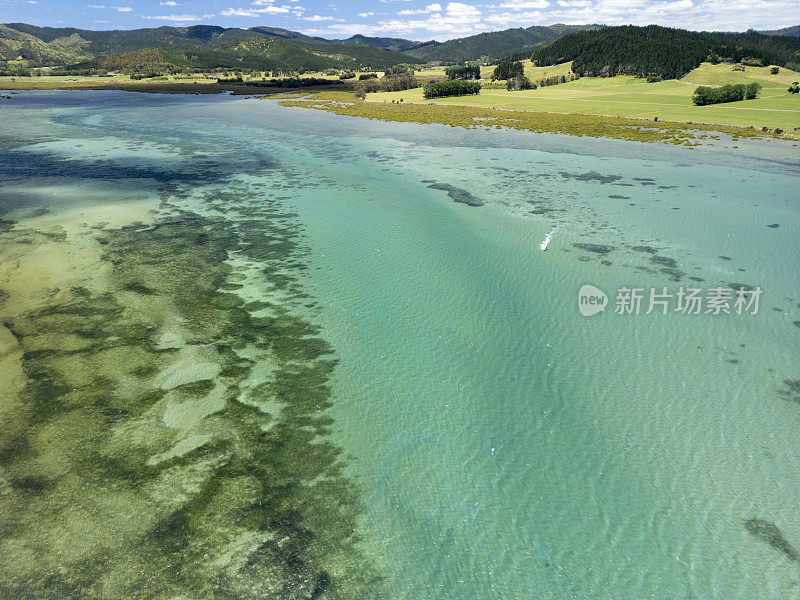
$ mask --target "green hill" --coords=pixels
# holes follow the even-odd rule
[[[498,59],[514,54],[529,53],[569,34],[580,31],[598,29],[600,25],[569,25],[558,24],[549,26],[534,26],[526,28],[515,28],[502,31],[485,33],[467,37],[450,40],[443,43],[428,43],[406,51],[406,53],[426,61],[440,61],[444,63],[460,63],[471,60],[478,60],[484,57],[491,59]]]
[[[45,66],[77,62],[92,55],[87,51],[90,42],[73,33],[51,37],[46,41],[24,32],[0,25],[0,61],[13,61],[22,60],[38,65]]]
[[[0,61],[24,60],[30,66],[74,66],[81,69],[93,68],[135,70],[144,63],[178,67],[209,68],[219,67],[270,70],[318,70],[330,68],[371,68],[380,69],[403,63],[419,63],[420,59],[354,40],[351,44],[341,40],[329,41],[278,28],[262,27],[243,29],[212,26],[172,27],[111,31],[95,31],[70,28],[51,28],[15,23],[0,26]],[[395,40],[396,46],[404,40]],[[417,44],[409,41],[405,46]],[[152,54],[142,55],[143,50]]]
[[[786,36],[768,36],[754,32],[740,33],[720,33],[696,32],[651,25],[645,27],[629,26],[609,27],[597,30],[573,33],[532,54],[532,60],[541,65],[550,65],[573,61],[573,71],[584,76],[612,76],[621,73],[642,76],[654,73],[666,79],[680,78],[707,59],[768,65],[773,64],[800,70],[800,39]]]
[[[269,37],[252,35],[232,43],[207,47],[188,47],[168,48],[161,51],[170,63],[180,66],[203,68],[223,67],[268,70],[303,70],[318,71],[331,68],[339,69],[368,67],[380,69],[399,64],[418,62],[412,57],[394,52],[388,52],[368,47],[344,47],[321,42],[308,43],[276,37]]]

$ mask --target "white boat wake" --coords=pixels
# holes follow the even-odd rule
[[[548,233],[543,241],[541,242],[540,247],[541,251],[546,251],[551,240],[558,227],[554,227],[551,232]]]

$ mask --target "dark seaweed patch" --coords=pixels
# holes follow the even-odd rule
[[[796,380],[784,380],[784,388],[779,391],[780,395],[786,399],[795,402],[800,403],[800,379]]]
[[[474,196],[468,191],[448,184],[437,183],[433,183],[427,186],[430,188],[447,192],[448,196],[455,202],[465,204],[469,206],[477,207],[482,206],[484,202]]]
[[[602,184],[607,184],[616,182],[622,179],[622,176],[618,175],[605,175],[594,171],[585,173],[569,173],[561,170],[560,174],[563,179],[573,179],[579,181],[589,182],[593,181]]]
[[[574,243],[573,246],[574,247],[590,252],[603,255],[607,254],[615,250],[615,246],[593,244],[587,243]]]
[[[747,284],[732,282],[727,284],[731,289],[738,290],[742,289],[746,291],[754,291],[756,288]]]
[[[795,563],[800,563],[800,554],[794,547],[785,537],[780,529],[774,524],[763,519],[752,518],[745,520],[745,527],[748,533],[760,541],[767,543],[774,549],[782,553],[790,560]]]

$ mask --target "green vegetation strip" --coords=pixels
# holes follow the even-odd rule
[[[504,110],[463,106],[452,106],[394,103],[376,103],[364,102],[345,92],[321,92],[310,96],[307,100],[281,100],[282,106],[322,110],[342,115],[398,122],[435,123],[467,128],[508,128],[539,133],[554,133],[579,136],[601,137],[644,142],[661,142],[692,146],[702,145],[702,140],[713,139],[718,132],[730,134],[734,138],[760,136],[764,133],[727,127],[697,125],[584,115]]]

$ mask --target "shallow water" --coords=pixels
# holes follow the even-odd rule
[[[763,142],[697,149],[522,133],[372,122],[237,98],[151,96],[120,93],[20,93],[2,107],[10,126],[0,139],[0,289],[3,435],[0,444],[0,591],[4,597],[180,597],[601,598],[771,598],[791,596],[800,581],[800,521],[796,515],[800,362],[798,153],[791,145]],[[740,287],[761,287],[759,314],[677,314],[623,315],[613,313],[618,288]],[[588,319],[578,312],[578,289],[591,283],[610,295],[607,310]],[[538,245],[557,226],[547,253]],[[483,205],[469,207],[462,189]]]

